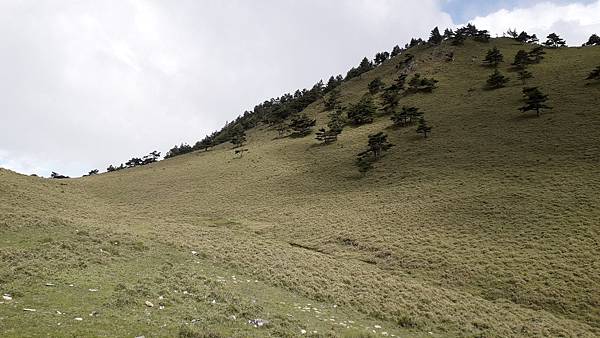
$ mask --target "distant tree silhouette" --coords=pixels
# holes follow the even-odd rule
[[[555,33],[552,33],[547,36],[547,40],[542,44],[545,46],[549,48],[555,48],[564,47],[567,43]]]
[[[503,60],[503,56],[499,49],[498,48],[494,46],[492,49],[488,50],[488,51],[484,59],[484,65],[495,67],[497,67]]]
[[[527,87],[523,89],[523,94],[525,97],[525,105],[518,109],[523,112],[532,111],[536,111],[536,115],[539,117],[542,109],[552,109],[552,107],[547,106],[546,102],[548,99],[548,95],[543,94],[537,87]]]
[[[390,54],[390,57],[394,57],[401,54],[402,50],[401,49],[397,44],[396,46],[394,46]]]
[[[91,176],[96,175],[100,172],[99,171],[98,169],[94,169],[90,171],[89,171],[87,175],[87,176]]]
[[[523,43],[536,43],[539,41],[536,35],[535,34],[531,35],[528,34],[524,31],[523,31],[514,39],[516,40]]]
[[[600,46],[600,36],[599,36],[596,34],[592,34],[589,38],[587,42],[582,45],[584,46]]]
[[[378,52],[375,56],[374,61],[375,65],[379,65],[386,61],[390,56],[390,53],[386,51],[382,52]]]
[[[350,105],[347,112],[349,122],[354,125],[359,125],[373,122],[372,121],[377,109],[374,103],[371,95],[364,95],[358,103]]]
[[[436,45],[441,43],[443,40],[444,39],[439,30],[438,27],[435,27],[431,32],[428,41],[428,43]]]
[[[508,29],[506,33],[506,35],[509,35],[507,36],[514,39],[518,39],[517,38],[519,34],[516,30],[517,29]]]
[[[63,175],[62,175],[55,172],[52,172],[50,177],[53,179],[67,179],[71,177]]]
[[[374,67],[373,63],[372,62],[367,59],[369,58],[364,57],[358,67],[359,68],[354,68],[354,67],[349,70],[346,76],[345,80],[347,80],[360,76],[360,75],[373,69]]]
[[[443,35],[443,39],[446,40],[450,40],[450,39],[454,38],[455,34],[453,30],[448,28],[446,28]]]
[[[493,73],[491,74],[487,80],[487,88],[490,89],[496,89],[504,87],[505,85],[509,80],[509,79],[500,73],[498,69],[495,69]]]
[[[433,128],[429,126],[426,121],[424,117],[421,117],[419,120],[418,126],[416,130],[417,133],[423,134],[424,138],[427,138],[428,133],[430,133],[431,129]]]

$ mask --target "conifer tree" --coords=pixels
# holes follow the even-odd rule
[[[397,45],[395,46],[394,46],[391,52],[390,57],[394,57],[400,54],[401,54],[401,48]]]
[[[541,46],[535,46],[528,54],[530,63],[540,63],[540,62],[544,57],[542,56],[546,54],[543,47]]]
[[[530,62],[529,55],[525,50],[519,50],[515,56],[512,65],[517,69],[525,69]]]
[[[417,133],[423,134],[424,138],[427,138],[428,132],[429,134],[432,128],[433,127],[430,127],[424,117],[419,118],[419,122],[418,126],[416,130]]]
[[[411,107],[403,106],[401,110],[394,112],[390,118],[395,126],[405,126],[413,123],[423,116],[423,113],[419,111],[419,108],[415,107]]]
[[[583,46],[600,46],[600,36],[599,36],[596,34],[592,34],[588,40]]]
[[[370,94],[372,94],[372,95],[377,93],[383,88],[385,84],[383,83],[379,77],[377,77],[368,84],[368,89]]]
[[[363,96],[359,102],[350,106],[347,113],[350,123],[354,125],[359,125],[373,122],[372,121],[377,109],[373,101],[372,96],[367,94],[368,95]]]
[[[358,155],[370,154],[374,159],[379,159],[382,155],[382,153],[386,151],[394,145],[387,141],[387,135],[382,132],[377,133],[368,135],[368,146],[366,150]]]
[[[436,87],[435,85],[438,81],[432,78],[427,78],[423,77],[418,73],[417,72],[409,82],[410,89],[415,92],[432,92]]]
[[[443,38],[437,26],[431,31],[430,36],[428,42],[428,43],[436,45],[441,43],[443,40]]]
[[[525,84],[527,80],[533,77],[533,74],[525,69],[522,69],[518,71],[518,78],[523,82],[521,83]]]
[[[503,60],[503,56],[499,49],[497,47],[493,47],[493,49],[488,50],[488,51],[484,59],[484,64],[488,66],[497,67]]]
[[[567,43],[555,33],[552,33],[547,36],[547,40],[542,44],[545,46],[549,48],[555,48],[564,47]]]
[[[293,117],[291,121],[289,126],[293,131],[293,135],[296,136],[302,137],[310,134],[312,127],[314,127],[316,123],[316,120],[308,118],[306,114],[301,114]]]
[[[539,117],[542,109],[553,109],[545,104],[548,99],[548,95],[543,94],[537,87],[527,87],[523,89],[523,94],[525,97],[525,105],[518,109],[523,112],[532,111],[536,111],[536,115]]]
[[[331,111],[335,109],[340,105],[340,101],[341,93],[339,88],[335,87],[329,92],[328,96],[324,99],[324,104],[326,112],[327,111]]]
[[[338,135],[342,132],[345,122],[342,115],[344,109],[338,108],[329,114],[330,120],[327,125],[328,129],[322,128],[319,129],[316,134],[316,139],[326,144],[331,143],[337,140]]]
[[[382,99],[383,101],[381,110],[386,114],[391,114],[395,112],[399,104],[400,96],[400,95],[397,90],[393,89],[389,89],[393,87],[391,86],[387,88],[382,95]]]
[[[600,66],[598,66],[593,70],[592,70],[586,79],[589,80],[600,80]]]
[[[490,89],[496,89],[504,87],[505,85],[509,80],[509,79],[500,73],[498,69],[495,69],[494,71],[489,77],[487,81],[487,88]]]
[[[379,65],[386,61],[389,58],[390,54],[386,51],[384,52],[378,52],[375,56],[374,61],[375,65]]]
[[[446,28],[443,35],[443,39],[445,40],[449,40],[453,38],[454,37],[454,33],[452,29]]]
[[[233,133],[231,137],[231,142],[234,146],[234,148],[238,148],[243,146],[246,141],[246,135],[245,131],[242,126],[238,124],[234,128]]]

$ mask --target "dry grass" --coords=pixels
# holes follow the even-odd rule
[[[79,332],[75,323],[59,332],[116,335],[138,334],[146,324],[157,335],[173,335],[192,313],[206,313],[202,326],[193,330],[229,335],[295,335],[308,323],[320,332],[352,335],[371,332],[375,322],[391,333],[407,335],[476,336],[595,336],[600,334],[600,210],[598,165],[600,156],[600,85],[588,85],[582,80],[598,61],[600,48],[575,48],[550,50],[541,64],[530,66],[534,76],[529,85],[539,85],[550,97],[554,109],[535,119],[518,112],[522,86],[506,62],[499,67],[512,78],[507,87],[492,91],[482,90],[490,70],[479,65],[487,49],[496,44],[508,62],[522,46],[503,38],[485,44],[469,42],[463,47],[441,46],[442,50],[455,50],[455,61],[447,63],[438,49],[421,47],[416,53],[416,71],[441,81],[433,94],[416,94],[402,98],[402,104],[419,106],[433,127],[431,139],[420,139],[412,127],[395,130],[385,115],[369,125],[345,129],[336,144],[318,147],[312,136],[301,139],[275,139],[277,132],[261,126],[249,133],[249,152],[238,160],[226,145],[209,152],[193,153],[145,167],[76,180],[54,181],[31,178],[0,171],[0,225],[2,229],[2,291],[12,288],[48,306],[60,301],[75,309],[82,305],[71,295],[47,295],[34,284],[56,273],[67,281],[67,275],[133,290],[140,277],[152,298],[173,289],[196,286],[200,299],[178,302],[175,313],[145,315],[143,307],[119,309],[106,302],[115,294],[100,295],[101,306],[119,324],[111,331],[105,318]],[[364,179],[353,165],[354,155],[364,148],[368,133],[384,130],[395,145]],[[356,332],[294,313],[293,321],[286,316],[295,297],[330,308],[334,303],[345,318],[356,318]],[[357,101],[375,76],[381,76],[388,84],[395,76],[400,57],[342,86],[344,102]],[[40,320],[32,328],[22,312],[6,313],[6,304],[0,304],[4,335],[41,335],[56,318]],[[264,331],[222,319],[236,311],[206,306],[204,295],[222,295],[224,303],[242,304],[241,317],[266,316],[274,323]],[[196,282],[218,274],[220,270],[260,280],[260,287],[234,285],[225,290]],[[320,102],[306,109],[322,125],[327,121]],[[204,254],[197,267],[188,265],[190,249]],[[111,253],[113,239],[125,243],[107,257],[98,254],[100,248]],[[258,291],[262,307],[252,305]],[[75,234],[75,229],[88,231],[89,237]]]

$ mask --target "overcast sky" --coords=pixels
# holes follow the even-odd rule
[[[600,1],[488,1],[430,0],[409,1],[391,0],[276,0],[230,1],[174,0],[164,1],[120,0],[86,1],[0,0],[0,166],[27,174],[35,173],[47,176],[51,170],[76,177],[94,168],[103,170],[110,164],[118,164],[156,149],[164,153],[172,146],[182,142],[193,143],[259,102],[299,88],[310,87],[320,79],[345,72],[362,58],[407,42],[412,36],[426,38],[433,26],[452,27],[470,22],[497,35],[512,27],[545,36],[553,30],[566,38],[569,45],[580,45],[593,33],[600,33]]]

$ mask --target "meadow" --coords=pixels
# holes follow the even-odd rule
[[[600,91],[600,84],[584,80],[600,59],[600,47],[548,49],[543,62],[529,67],[534,76],[526,85],[541,87],[553,108],[540,115],[520,112],[523,85],[509,65],[518,50],[532,47],[501,37],[484,44],[468,40],[463,46],[416,47],[412,75],[416,72],[440,81],[435,91],[404,96],[400,105],[420,107],[433,129],[426,140],[411,127],[396,128],[383,113],[371,124],[345,128],[335,144],[320,145],[312,135],[302,138],[280,138],[274,128],[263,124],[248,133],[247,153],[238,159],[230,143],[136,168],[78,179],[54,180],[24,176],[0,168],[0,293],[5,296],[0,305],[0,336],[195,337],[302,336],[325,337],[594,337],[600,335]],[[340,86],[344,104],[356,102],[367,92],[367,84],[378,76],[388,85],[397,77],[403,54]],[[368,135],[383,130],[394,145],[364,178],[354,166],[356,154],[365,149]],[[498,69],[511,79],[504,89],[484,90],[491,69],[481,66],[485,52],[496,45],[505,57]],[[317,128],[328,122],[321,99],[304,111],[317,120]],[[454,52],[454,61],[445,60],[448,52]]]

